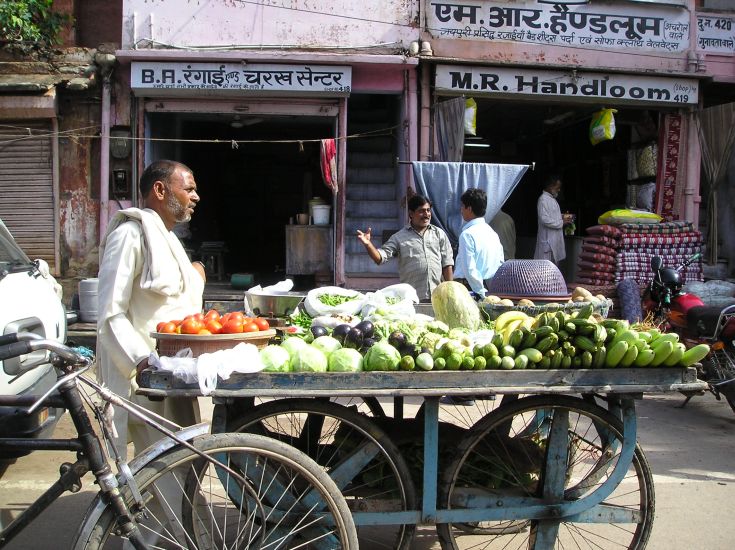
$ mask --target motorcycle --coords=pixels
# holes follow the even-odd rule
[[[702,256],[698,253],[688,259],[677,267],[665,267],[661,258],[656,255],[651,261],[653,276],[643,295],[643,310],[653,316],[653,322],[667,332],[676,332],[687,347],[703,343],[709,344],[711,350],[698,370],[699,377],[708,383],[709,389],[719,401],[723,396],[735,413],[735,304],[723,308],[705,305],[699,296],[681,291],[683,287],[681,271]],[[686,405],[693,395],[688,395],[682,407]]]

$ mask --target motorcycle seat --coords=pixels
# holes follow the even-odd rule
[[[699,337],[710,337],[714,336],[719,318],[722,311],[722,307],[712,306],[696,306],[691,308],[687,312],[687,327],[690,333]]]

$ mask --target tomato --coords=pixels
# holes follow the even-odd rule
[[[259,330],[268,330],[270,327],[268,320],[264,318],[260,317],[254,319],[254,323],[258,326]]]
[[[243,326],[242,322],[236,319],[231,318],[225,322],[222,327],[221,333],[229,334],[230,333],[243,333]]]
[[[210,319],[205,322],[206,329],[210,331],[213,334],[218,334],[222,331],[223,325],[218,320]]]
[[[181,333],[186,334],[197,334],[200,330],[204,328],[204,324],[195,318],[191,317],[184,320],[181,325]]]
[[[242,321],[243,321],[244,317],[244,315],[241,311],[237,311],[235,312],[231,312],[228,314],[228,320],[231,319],[236,319]]]
[[[210,335],[212,334],[208,329],[204,328],[197,333],[197,335]]]
[[[169,322],[171,322],[175,324],[176,326],[180,326],[180,324],[184,321],[182,320],[173,320]]]
[[[215,320],[219,321],[221,317],[219,313],[216,309],[210,309],[204,316],[205,321],[214,320]]]
[[[182,333],[181,324],[180,324],[176,326],[175,332],[176,334],[180,334]]]
[[[252,322],[244,323],[243,326],[243,332],[256,332],[260,330],[257,324],[256,323],[251,321]]]
[[[204,314],[200,313],[199,313],[192,315],[192,319],[193,318],[200,322],[204,322],[205,317]]]
[[[158,324],[157,331],[161,333],[171,334],[176,333],[177,327],[175,323],[171,322],[164,322]]]

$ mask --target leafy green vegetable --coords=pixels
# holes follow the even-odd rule
[[[328,359],[332,353],[342,348],[342,344],[335,338],[331,336],[320,336],[313,340],[311,345],[317,348],[324,353]]]
[[[434,320],[426,323],[426,329],[431,332],[441,334],[439,335],[444,335],[448,334],[449,330],[450,330],[446,323],[438,320]]]
[[[354,300],[359,296],[355,295],[345,295],[331,294],[325,293],[318,296],[319,301],[324,304],[330,306],[337,306],[350,301]]]
[[[290,356],[287,350],[278,345],[268,345],[259,352],[260,358],[264,365],[265,365],[264,372],[286,372],[290,371]]]
[[[311,345],[306,345],[300,349],[291,357],[291,367],[294,372],[326,372],[328,364],[327,357],[317,348]]]
[[[477,330],[481,323],[479,307],[465,286],[455,281],[444,281],[437,286],[431,296],[432,305],[437,319],[447,324],[450,328],[463,327],[472,331]]]
[[[359,372],[363,370],[363,358],[359,351],[351,348],[340,348],[330,354],[328,361],[328,371],[333,372]]]
[[[377,342],[369,349],[364,358],[363,367],[364,371],[397,371],[401,358],[399,351],[392,346],[385,340],[382,340]]]
[[[309,345],[301,338],[292,336],[285,339],[281,345],[282,348],[286,350],[291,358],[293,359],[294,355],[301,349]]]

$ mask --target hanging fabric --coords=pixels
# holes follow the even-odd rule
[[[460,211],[460,197],[468,188],[479,188],[486,191],[488,202],[484,220],[490,223],[522,178],[529,166],[525,165],[478,163],[438,162],[412,162],[413,173],[418,192],[426,197],[432,202],[433,208],[432,222],[441,228],[448,234],[452,246],[456,248],[463,223]]]
[[[322,139],[320,145],[320,163],[323,180],[326,186],[330,188],[333,194],[336,195],[338,191],[338,176],[336,160],[336,146],[335,139]]]
[[[662,117],[659,140],[661,145],[658,157],[657,181],[655,201],[655,212],[659,214],[664,221],[680,220],[684,190],[686,186],[686,170],[680,169],[686,159],[686,137],[688,130],[688,123],[686,118],[679,114],[667,114]]]
[[[708,199],[707,203],[708,221],[707,249],[708,255],[707,261],[711,265],[716,265],[718,257],[718,227],[717,204],[717,187],[725,175],[735,140],[735,103],[728,103],[715,106],[699,111],[695,117],[697,125],[702,156],[702,162],[708,186]]]
[[[434,118],[435,136],[438,149],[433,157],[438,161],[448,162],[453,161],[458,162],[462,160],[465,134],[464,121],[466,103],[464,97],[460,97],[441,102],[435,106]]]

